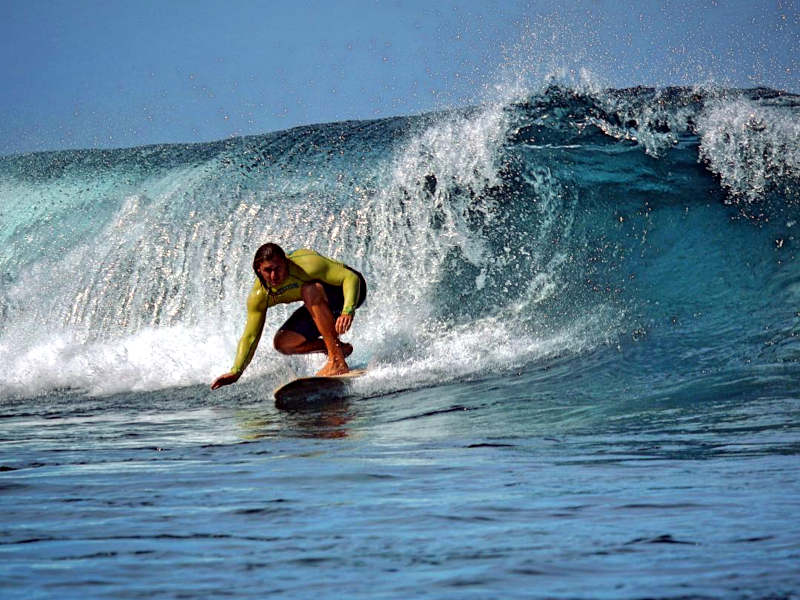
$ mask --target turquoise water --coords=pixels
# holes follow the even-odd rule
[[[251,597],[486,598],[796,598],[800,587],[800,462],[800,320],[796,228],[798,208],[797,98],[767,90],[637,90],[592,92],[551,87],[524,98],[450,113],[316,126],[212,144],[34,154],[0,158],[0,273],[0,359],[7,377],[0,401],[0,592],[4,598]],[[347,402],[309,411],[276,411],[270,393],[283,380],[318,369],[320,357],[282,357],[263,344],[245,377],[236,385],[211,393],[208,382],[229,367],[241,329],[252,251],[268,239],[291,248],[305,246],[346,261],[366,275],[371,292],[353,327],[353,364],[369,369]],[[283,321],[287,308],[268,314],[269,330]]]
[[[380,597],[491,598],[794,597],[797,589],[800,527],[792,516],[799,506],[797,402],[789,398],[747,399],[730,395],[685,400],[622,397],[611,407],[580,382],[566,395],[563,382],[578,365],[568,361],[511,378],[495,378],[400,393],[307,413],[280,413],[266,401],[253,402],[261,391],[251,385],[216,401],[200,386],[162,393],[111,396],[77,408],[74,397],[48,398],[4,410],[5,447],[12,447],[14,471],[3,473],[2,582],[4,597],[264,597]],[[765,390],[785,387],[775,380]]]

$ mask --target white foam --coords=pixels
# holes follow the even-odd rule
[[[27,347],[20,349],[7,335],[0,346],[0,360],[9,370],[10,375],[5,390],[13,395],[30,395],[61,388],[82,390],[94,395],[126,391],[140,391],[167,388],[209,380],[216,364],[225,358],[223,350],[229,345],[218,335],[212,335],[178,326],[161,329],[146,328],[136,333],[105,341],[86,342],[81,336],[65,331],[28,340]]]
[[[420,334],[413,349],[397,348],[396,354],[385,350],[382,358],[370,362],[368,375],[356,381],[356,390],[365,394],[377,394],[412,388],[474,380],[510,372],[536,361],[570,353],[583,352],[603,341],[596,336],[597,317],[588,318],[553,334],[521,333],[513,322],[494,317],[489,317],[458,327],[434,327]]]
[[[757,200],[770,190],[778,191],[788,197],[796,196],[797,185],[800,181],[800,122],[797,111],[766,106],[744,98],[731,99],[723,97],[709,104],[698,123],[701,139],[700,155],[708,164],[710,169],[719,176],[722,184],[735,198],[747,201]]]

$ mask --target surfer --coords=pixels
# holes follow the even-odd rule
[[[310,249],[301,249],[286,255],[281,247],[273,243],[266,243],[258,249],[252,262],[256,278],[247,300],[247,319],[244,332],[239,342],[235,359],[230,371],[216,378],[211,385],[211,390],[236,382],[250,362],[258,345],[263,329],[268,308],[277,304],[303,301],[303,306],[297,309],[279,329],[274,337],[274,348],[284,354],[327,353],[328,361],[316,375],[327,376],[344,374],[350,371],[345,359],[352,351],[352,345],[340,341],[338,337],[350,329],[355,311],[363,302],[366,296],[366,281],[360,273],[341,263],[325,257]]]

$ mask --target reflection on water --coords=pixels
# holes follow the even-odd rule
[[[348,400],[339,400],[326,403],[322,406],[309,407],[290,411],[279,411],[272,407],[268,409],[262,408],[244,409],[236,412],[236,420],[241,429],[241,437],[249,441],[272,437],[295,437],[328,439],[349,437],[348,425],[355,415]]]

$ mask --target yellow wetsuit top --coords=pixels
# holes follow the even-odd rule
[[[353,314],[355,304],[358,298],[360,282],[356,273],[348,268],[344,264],[325,257],[310,249],[300,249],[288,254],[288,275],[278,288],[264,287],[257,277],[247,299],[247,319],[245,329],[238,345],[237,352],[231,372],[241,373],[251,361],[259,342],[265,322],[267,309],[277,304],[294,302],[302,300],[302,284],[313,281],[319,281],[342,288],[344,303],[341,314]]]

